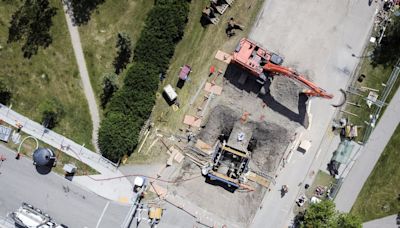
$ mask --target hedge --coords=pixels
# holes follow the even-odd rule
[[[159,78],[159,74],[167,71],[170,60],[174,53],[175,47],[183,35],[188,16],[190,0],[158,0],[150,12],[145,22],[145,26],[137,42],[134,52],[133,63],[128,70],[122,88],[116,92],[107,106],[104,118],[101,123],[99,131],[98,143],[102,154],[104,156],[112,161],[116,162],[124,155],[129,155],[134,151],[138,144],[139,133],[144,123],[149,117],[155,102],[155,94],[158,88]]]

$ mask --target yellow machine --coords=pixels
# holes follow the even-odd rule
[[[161,218],[163,213],[163,209],[159,207],[150,207],[148,214],[149,220],[150,218],[150,223],[151,227],[153,227],[157,224],[158,224]]]

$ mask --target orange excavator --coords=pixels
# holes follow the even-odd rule
[[[235,63],[248,70],[257,77],[257,81],[262,84],[267,80],[268,73],[280,74],[285,76],[296,80],[304,85],[309,88],[302,92],[309,97],[319,97],[328,99],[332,99],[333,95],[330,94],[312,82],[308,81],[306,78],[295,71],[281,65],[283,62],[283,58],[276,54],[268,51],[247,38],[240,39],[240,41],[233,54],[232,58],[232,62]]]

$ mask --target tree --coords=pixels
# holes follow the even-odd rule
[[[132,117],[119,112],[108,112],[105,119],[101,123],[99,131],[99,138],[98,144],[100,149],[103,156],[114,162],[118,162],[120,158],[127,154],[131,154],[136,147],[138,143],[138,135],[140,131],[140,123],[139,123],[132,119]]]
[[[118,86],[116,82],[117,78],[117,75],[113,73],[107,73],[103,75],[102,86],[102,92],[100,96],[101,104],[102,108],[104,109],[110,100],[114,93],[118,90]]]
[[[118,33],[116,48],[118,49],[117,54],[113,62],[116,74],[120,74],[122,70],[126,68],[127,64],[131,61],[132,51],[132,47],[131,40],[128,34],[121,32],[122,33]]]
[[[93,10],[95,10],[98,6],[99,5],[105,2],[105,0],[69,0],[70,5],[68,5],[70,11],[72,12],[73,16],[74,24],[78,25],[82,25],[87,23],[90,19]]]
[[[39,110],[41,110],[42,114],[42,122],[43,126],[49,129],[52,129],[57,125],[64,115],[64,108],[60,102],[55,98],[52,98],[45,101],[39,105]]]
[[[5,104],[3,105],[8,105],[10,102],[12,95],[10,90],[3,81],[0,81],[0,103]]]
[[[392,20],[394,21],[389,25],[381,42],[376,48],[374,51],[373,56],[373,60],[375,64],[383,64],[387,66],[389,66],[395,64],[400,57],[400,17],[396,17]]]
[[[31,56],[37,54],[39,47],[47,48],[52,42],[52,38],[50,34],[50,29],[52,25],[52,17],[56,15],[56,8],[50,6],[48,0],[25,0],[23,5],[13,14],[10,23],[8,40],[9,44],[11,42],[23,41],[24,43],[22,47],[23,54],[25,58],[31,58]]]
[[[334,223],[335,210],[335,206],[333,202],[329,200],[324,200],[323,202],[311,204],[309,208],[307,210],[304,216],[304,227],[332,227]]]
[[[304,216],[297,217],[303,220],[300,227],[312,228],[316,227],[337,228],[362,228],[361,220],[356,216],[345,213],[341,213],[335,210],[335,205],[333,201],[327,200],[323,200],[322,202],[316,203],[311,204],[307,209]]]
[[[361,223],[361,219],[358,217],[350,214],[344,213],[340,213],[337,219],[337,227],[339,228],[343,227],[348,228],[360,228],[362,227]]]
[[[136,45],[134,53],[134,64],[131,65],[124,79],[124,84],[112,97],[107,106],[105,117],[102,121],[99,132],[98,142],[102,155],[115,162],[125,155],[129,155],[133,152],[137,145],[141,128],[150,115],[156,98],[155,94],[158,88],[159,80],[159,73],[164,72],[168,69],[169,62],[174,53],[176,43],[181,39],[187,20],[189,8],[188,0],[159,0],[151,10],[145,23],[145,26]],[[118,55],[114,62],[117,74],[120,70],[125,68],[131,57],[130,46],[130,42],[121,32],[118,38],[117,47],[119,51]]]

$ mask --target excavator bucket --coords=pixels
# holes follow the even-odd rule
[[[343,97],[342,101],[338,104],[332,104],[332,106],[336,108],[339,107],[343,106],[346,102],[347,98],[347,96],[346,92],[342,89],[340,89],[340,91],[343,95]]]

